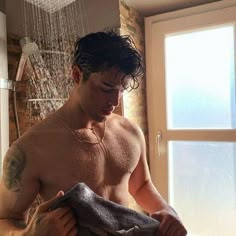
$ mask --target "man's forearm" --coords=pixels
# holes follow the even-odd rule
[[[25,231],[26,225],[24,221],[8,219],[0,219],[0,235],[3,236],[25,236]]]
[[[159,211],[169,206],[167,203],[155,188],[152,183],[153,182],[149,181],[139,189],[133,197],[134,197],[136,201],[145,211],[149,213],[153,213],[157,211]]]

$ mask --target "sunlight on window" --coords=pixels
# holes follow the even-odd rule
[[[167,129],[232,129],[236,128],[235,90],[234,31],[234,25],[228,25],[215,28],[207,29],[191,32],[186,32],[179,34],[168,35],[165,39],[165,58],[167,117]],[[168,175],[169,197],[170,202],[180,214],[188,229],[188,236],[236,236],[236,230],[235,226],[236,212],[236,143],[230,142],[216,142],[182,141],[169,141],[168,146]]]
[[[236,216],[236,162],[235,157],[236,143],[211,142],[170,141],[169,145],[169,194],[170,204],[175,207],[188,228],[188,236],[236,236],[235,222]]]
[[[168,128],[173,129],[182,129],[186,128],[197,129],[209,129],[236,128],[235,119],[236,121],[235,111],[234,57],[234,27],[231,25],[222,27],[167,36],[165,40],[166,70],[166,81],[168,124]]]

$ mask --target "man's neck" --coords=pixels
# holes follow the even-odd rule
[[[78,104],[76,104],[76,105],[69,100],[58,110],[58,114],[72,129],[91,128],[95,125],[94,124],[95,121],[93,120],[89,117],[88,116]]]

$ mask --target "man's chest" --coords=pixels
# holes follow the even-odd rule
[[[137,164],[140,156],[140,148],[137,142],[131,138],[129,139],[121,135],[116,136],[109,133],[105,136],[103,141],[94,144],[83,142],[73,139],[65,145],[61,144],[54,148],[55,152],[51,150],[46,153],[51,153],[51,155],[44,159],[47,164],[45,163],[43,172],[44,183],[52,186],[56,183],[59,183],[66,188],[78,182],[84,182],[91,186],[92,185],[115,185],[121,183],[125,177],[129,175],[133,171]]]
[[[132,172],[136,165],[140,156],[140,148],[138,144],[132,139],[128,139],[122,135],[116,136],[107,134],[107,136],[101,141],[95,144],[88,143],[84,142],[75,142],[73,148],[68,149],[68,156],[73,166],[77,166],[77,169],[85,176],[88,169],[92,169],[94,174],[97,173],[104,173],[102,174],[114,173],[114,172],[120,175]]]

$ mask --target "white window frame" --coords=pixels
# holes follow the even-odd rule
[[[166,112],[165,95],[165,79],[164,44],[165,35],[176,33],[202,27],[210,27],[217,24],[221,25],[225,24],[236,23],[236,1],[222,1],[191,8],[145,18],[146,70],[147,98],[148,128],[149,132],[149,146],[150,170],[153,181],[155,185],[166,200],[168,201],[168,171],[167,148],[168,140],[220,141],[235,142],[236,140],[236,130],[186,130],[167,130],[166,117]],[[157,148],[157,135],[159,130],[161,130],[161,140],[158,151]],[[158,87],[156,81],[158,78]]]

